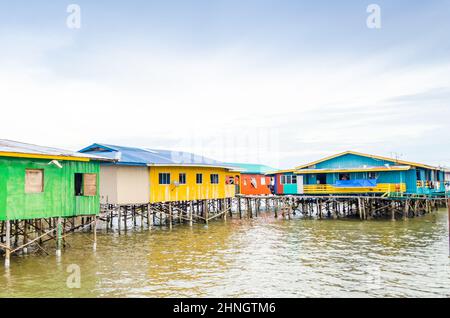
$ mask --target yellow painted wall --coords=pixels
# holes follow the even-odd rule
[[[160,202],[177,201],[194,200],[230,198],[235,196],[235,185],[226,185],[226,176],[233,177],[239,175],[234,172],[229,172],[228,170],[221,168],[197,167],[176,167],[158,166],[149,168],[150,184],[150,203]],[[159,185],[159,173],[170,173],[171,177],[171,185]],[[179,181],[179,173],[186,173],[186,184],[175,185],[173,181]],[[219,184],[211,184],[210,179],[210,174],[219,174]],[[196,184],[196,173],[203,173],[203,184]]]

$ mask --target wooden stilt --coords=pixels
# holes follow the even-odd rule
[[[151,216],[152,212],[151,208],[151,204],[147,204],[147,226],[150,231],[152,228],[152,221]]]
[[[121,225],[122,219],[121,221],[122,217],[121,208],[119,205],[117,209],[118,215],[118,231],[120,235],[121,229]]]
[[[96,217],[95,216],[95,220],[93,224],[93,251],[95,252],[97,248],[97,226],[98,218]]]
[[[193,216],[194,208],[192,200],[191,202],[190,200],[189,216],[189,226],[192,227],[193,225]]]
[[[56,241],[56,256],[61,256],[62,236],[62,230],[61,217],[59,217],[58,216],[57,221],[56,236],[57,234]]]
[[[406,219],[409,215],[409,209],[410,207],[409,200],[406,200],[405,203],[405,205],[403,213],[403,219]]]
[[[10,238],[11,232],[11,224],[9,220],[6,220],[5,222],[6,227],[5,242],[6,248],[5,255],[5,259],[4,265],[7,270],[10,266],[11,245],[11,236]]]
[[[173,216],[172,212],[173,214],[172,207],[172,203],[169,203],[169,229],[172,230],[173,224],[172,225],[173,220]]]
[[[242,212],[241,203],[241,199],[240,197],[236,200],[238,200],[238,211],[240,219],[242,219]]]
[[[23,234],[23,243],[25,246],[28,242],[28,224],[27,220],[24,220],[23,223],[24,223]],[[23,254],[27,254],[28,252],[28,248],[26,247],[24,247],[22,251]]]
[[[208,225],[209,221],[209,209],[208,202],[209,204],[208,200],[206,200],[202,203],[204,203],[204,216],[206,224]]]

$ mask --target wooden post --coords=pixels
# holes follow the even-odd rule
[[[409,205],[409,200],[407,200],[406,199],[405,204],[403,215],[403,219],[406,219],[409,215],[409,209],[410,203]]]
[[[390,204],[391,213],[391,217],[392,221],[395,221],[395,203],[393,200]]]
[[[28,242],[28,223],[25,219],[23,222],[24,223],[23,234],[23,243],[25,246]],[[29,248],[25,247],[23,249],[23,254],[27,254],[28,253],[28,249]]]
[[[358,197],[358,212],[360,220],[364,219],[363,218],[362,213],[361,202],[361,198]]]
[[[238,197],[238,210],[240,219],[242,219],[242,214],[241,203],[241,199],[242,198]]]
[[[94,216],[95,220],[93,226],[93,251],[95,252],[97,248],[97,224],[98,220],[97,216]]]
[[[273,204],[274,204],[274,214],[275,218],[278,218],[278,214],[279,202],[278,200],[275,200]]]
[[[61,217],[59,217],[57,218],[56,241],[56,256],[61,256],[61,250],[62,234],[61,221]]]
[[[118,209],[118,229],[120,235],[121,229],[121,208],[119,204]]]
[[[223,211],[223,216],[225,221],[227,220],[227,216],[228,210],[227,212],[228,206],[228,204],[226,204],[226,200],[224,198],[223,201],[222,208],[224,212]]]
[[[209,222],[209,204],[208,200],[205,200],[204,203],[204,216],[206,224],[207,226]]]
[[[447,202],[448,210],[448,218],[449,234],[449,258],[450,256],[450,200],[449,198]]]
[[[5,268],[9,268],[10,267],[10,263],[11,245],[10,231],[11,232],[10,226],[11,228],[10,221],[8,220],[5,221],[6,225],[6,239],[5,244],[6,242],[5,260],[4,264]]]
[[[192,227],[193,225],[193,209],[194,209],[193,205],[193,201],[190,201],[189,216],[189,226]]]
[[[172,223],[173,219],[172,210],[172,203],[169,203],[169,229],[172,230],[172,225],[173,227]]]
[[[151,204],[147,204],[147,221],[148,229],[151,230],[152,228],[151,211]]]

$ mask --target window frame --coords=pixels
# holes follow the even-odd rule
[[[171,184],[171,174],[166,172],[160,172],[158,176],[159,185],[163,185],[166,186]]]
[[[210,183],[215,185],[218,184],[219,184],[219,174],[215,173],[211,173],[210,176]]]
[[[179,177],[178,179],[179,185],[183,185],[187,184],[187,177],[186,173],[179,173]]]
[[[203,184],[203,173],[196,173],[196,184],[199,185]]]

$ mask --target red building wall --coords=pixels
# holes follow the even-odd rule
[[[271,183],[271,178],[260,174],[241,174],[240,183],[240,190],[241,194],[248,195],[267,195],[272,193],[269,187]],[[264,185],[263,183],[262,179],[266,180]]]

